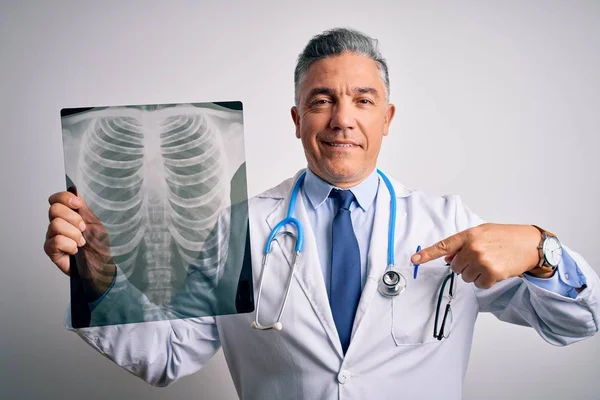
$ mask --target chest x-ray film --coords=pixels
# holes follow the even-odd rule
[[[71,320],[74,328],[250,312],[254,310],[249,242],[247,195],[242,109],[241,102],[94,107],[61,109],[61,119],[67,188],[83,200],[86,206],[78,211],[88,226],[83,233],[86,243],[71,259]]]

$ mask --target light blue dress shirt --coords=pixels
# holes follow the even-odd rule
[[[319,258],[328,294],[330,294],[331,260],[331,236],[332,222],[337,210],[336,200],[329,198],[330,189],[337,188],[324,181],[307,168],[304,184],[301,191],[317,246]],[[367,273],[367,258],[374,219],[376,198],[380,185],[380,179],[375,169],[364,181],[350,189],[356,198],[350,208],[352,222],[359,246],[361,257],[361,282],[364,289]],[[525,279],[544,289],[566,297],[577,298],[577,289],[585,285],[585,278],[567,251],[563,251],[563,256],[556,273],[550,278],[539,278],[524,274]]]

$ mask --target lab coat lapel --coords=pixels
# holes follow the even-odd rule
[[[388,237],[390,217],[390,194],[384,183],[381,179],[377,196],[372,235],[371,234],[368,258],[368,274],[355,317],[353,328],[353,337],[355,336],[374,297],[378,291],[378,284],[387,266],[388,242]],[[397,201],[395,239],[395,243],[404,239],[399,233],[403,231],[402,227],[406,225],[406,211],[401,208],[401,203],[399,197],[403,197],[408,193],[403,185],[393,182],[394,187],[396,191]],[[402,260],[395,259],[395,263],[401,262]]]
[[[329,338],[341,357],[343,357],[343,353],[333,318],[326,289],[318,255],[316,241],[308,216],[302,194],[298,193],[294,216],[299,220],[304,231],[304,250],[300,258],[294,274],[296,280],[307,297]],[[291,191],[291,185],[286,192],[280,193],[285,197],[267,217],[266,222],[271,230],[286,216],[289,199]],[[284,255],[291,273],[293,244],[292,240],[286,240],[282,246],[277,240],[273,244],[272,252],[278,252]],[[289,299],[290,303],[295,300]],[[296,231],[293,227],[289,229]]]

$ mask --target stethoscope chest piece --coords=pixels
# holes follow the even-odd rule
[[[401,274],[393,270],[389,270],[384,273],[379,283],[378,289],[381,294],[387,297],[391,297],[396,296],[400,294],[405,290],[406,286],[406,281],[405,277]]]

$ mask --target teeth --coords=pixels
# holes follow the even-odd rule
[[[335,147],[352,147],[352,145],[350,144],[342,144],[328,143],[330,146]]]

